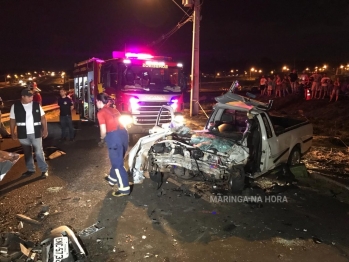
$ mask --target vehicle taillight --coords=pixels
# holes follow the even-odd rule
[[[139,108],[139,104],[137,103],[139,103],[139,99],[136,97],[131,97],[129,100],[131,106],[131,110],[137,110]]]

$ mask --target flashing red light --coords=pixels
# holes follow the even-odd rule
[[[153,57],[152,55],[143,53],[126,53],[125,56],[126,58],[130,58],[145,59],[152,59]]]

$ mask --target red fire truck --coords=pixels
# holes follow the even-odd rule
[[[181,63],[174,62],[171,58],[155,56],[149,54],[137,53],[113,52],[113,58],[106,60],[94,58],[74,64],[74,73],[75,95],[79,103],[80,118],[95,121],[97,111],[95,103],[95,97],[100,92],[106,92],[114,98],[116,107],[122,114],[121,120],[128,130],[130,134],[144,133],[148,133],[149,128],[154,126],[159,110],[162,105],[169,105],[173,107],[176,112],[180,112],[184,109],[183,98],[183,94],[187,87],[187,80],[183,73],[183,67]]]

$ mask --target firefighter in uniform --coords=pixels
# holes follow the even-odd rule
[[[109,105],[110,100],[107,94],[102,93],[97,95],[96,103],[99,110],[97,116],[99,123],[100,128],[101,144],[105,141],[107,145],[109,156],[111,163],[110,175],[106,178],[111,186],[118,185],[118,191],[113,192],[112,195],[117,197],[121,196],[125,196],[130,194],[130,188],[129,184],[128,175],[125,169],[124,164],[124,157],[128,148],[128,133],[126,129],[119,123],[120,114],[118,110],[114,108]]]

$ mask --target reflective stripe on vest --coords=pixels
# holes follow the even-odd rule
[[[19,122],[15,124],[18,126],[25,126],[27,124],[24,122]]]
[[[41,122],[34,122],[34,126],[42,125],[41,124]]]

